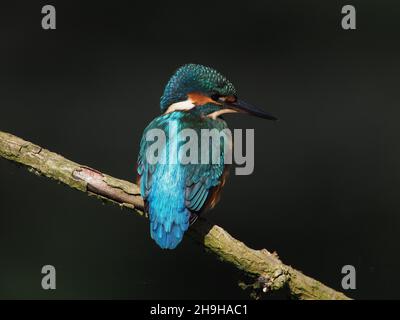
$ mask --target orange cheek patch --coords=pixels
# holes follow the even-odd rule
[[[199,93],[193,92],[195,93],[189,93],[188,96],[189,100],[191,100],[193,104],[194,104],[197,106],[206,105],[204,104],[210,103],[218,105],[221,105],[221,103],[219,103],[211,98],[200,93]]]

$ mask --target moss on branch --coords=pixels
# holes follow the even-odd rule
[[[248,247],[242,242],[234,238],[222,228],[209,222],[205,218],[201,218],[190,228],[189,235],[222,260],[231,264],[243,271],[254,279],[254,283],[250,285],[241,284],[244,289],[250,287],[260,294],[268,292],[286,289],[292,299],[337,299],[344,300],[349,298],[343,294],[328,287],[316,280],[287,265],[283,264],[276,254],[270,252],[265,249],[255,250]],[[114,203],[143,215],[144,211],[144,205],[138,186],[132,183],[109,176],[89,167],[74,162],[46,149],[8,133],[0,132],[0,157],[27,167],[29,171],[62,183],[70,187],[107,202]]]

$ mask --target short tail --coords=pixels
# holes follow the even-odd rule
[[[185,232],[189,226],[189,217],[190,215],[187,211],[187,209],[181,210],[184,212],[177,212],[172,215],[164,215],[160,212],[155,213],[150,206],[150,231],[151,237],[161,248],[166,249],[175,249],[182,240]]]
[[[152,187],[147,198],[150,223],[150,232],[151,236],[161,248],[168,249],[174,249],[182,240],[185,232],[189,226],[189,221],[190,213],[185,204],[185,170],[179,165],[166,165],[162,166],[158,166],[153,175],[152,182]]]

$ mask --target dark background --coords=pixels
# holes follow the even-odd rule
[[[134,2],[30,1],[0,5],[0,130],[15,134],[74,160],[118,177],[133,181],[139,141],[144,128],[159,112],[159,98],[169,77],[178,66],[191,62],[214,66],[234,83],[241,97],[279,116],[281,121],[277,124],[246,116],[227,116],[231,128],[255,128],[255,173],[249,176],[231,176],[219,205],[207,216],[253,248],[276,250],[284,261],[336,289],[341,289],[341,267],[349,263],[357,269],[357,289],[346,293],[353,298],[398,298],[399,242],[400,176],[399,123],[399,4],[394,1],[263,1]],[[4,160],[0,160],[0,298],[194,298],[245,298],[249,295],[236,286],[242,275],[230,265],[222,263],[188,238],[175,251],[162,251],[150,240],[147,220],[89,198],[85,195],[31,174]],[[357,31],[341,30],[341,9],[344,4],[354,4],[357,11]],[[57,31],[41,30],[41,6],[54,4],[57,11]],[[57,271],[57,291],[41,290],[41,266],[53,264]]]

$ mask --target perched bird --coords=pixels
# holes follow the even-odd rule
[[[221,118],[222,114],[235,112],[245,113],[272,120],[277,120],[275,117],[238,99],[235,88],[225,77],[215,70],[205,66],[194,64],[181,66],[170,79],[160,100],[161,114],[150,123],[145,130],[141,141],[137,167],[138,179],[138,184],[145,202],[150,221],[150,230],[151,238],[163,249],[174,249],[181,241],[186,230],[201,212],[215,206],[219,199],[220,192],[225,182],[227,175],[227,166],[224,162],[224,144],[220,145],[220,163],[195,163],[183,164],[178,161],[174,163],[155,163],[148,159],[150,146],[152,142],[145,138],[150,130],[156,129],[168,132],[172,124],[179,132],[183,129],[194,129],[197,133],[204,129],[213,129],[222,130],[227,128],[226,122]],[[166,141],[164,146],[165,150],[173,143],[180,146],[179,133],[172,136],[166,134]]]

